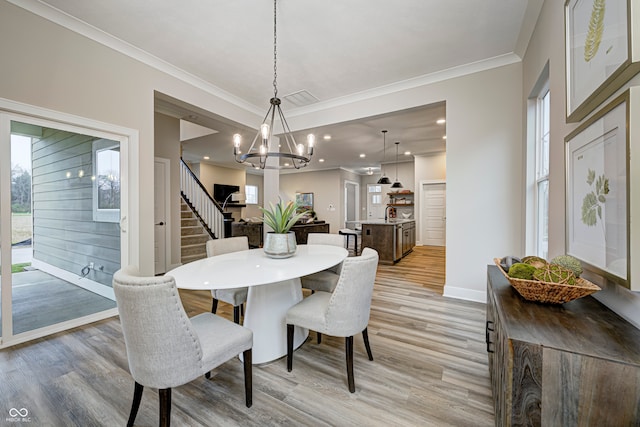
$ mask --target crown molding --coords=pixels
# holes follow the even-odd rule
[[[263,109],[163,60],[149,53],[80,20],[60,10],[38,0],[7,0],[8,2],[123,54],[230,103],[257,115],[263,114]],[[288,117],[296,117],[378,97],[484,71],[523,61],[515,52],[491,58],[400,81],[306,106],[287,110]],[[520,39],[526,39],[522,33]]]
[[[523,60],[514,53],[510,53],[491,58],[412,78],[400,81],[325,101],[318,102],[311,105],[288,110],[287,115],[290,117],[295,117],[307,114],[338,107],[394,93],[444,81],[520,62]]]
[[[175,78],[241,108],[258,115],[263,113],[262,109],[220,88],[153,55],[85,22],[49,5],[36,0],[6,0],[14,5],[90,39]]]

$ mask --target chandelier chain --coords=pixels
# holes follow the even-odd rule
[[[274,95],[270,100],[270,105],[257,133],[248,149],[244,153],[241,149],[242,135],[238,133],[233,135],[233,151],[236,162],[248,165],[257,169],[277,169],[292,168],[299,169],[308,165],[314,152],[315,136],[311,134],[307,135],[307,145],[297,144],[295,139],[281,109],[281,101],[278,97],[277,78],[277,0],[273,0],[274,4],[273,13],[273,81]],[[274,122],[278,118],[283,132],[279,136],[281,143],[271,151],[274,134]],[[267,162],[270,157],[274,162]]]
[[[277,88],[277,24],[277,20],[276,5],[277,1],[274,0],[274,30],[273,32],[274,36],[273,40],[274,44],[274,78],[273,82],[274,92],[274,97],[277,98],[278,89]]]

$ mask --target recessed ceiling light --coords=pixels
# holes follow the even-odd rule
[[[291,165],[288,163],[284,163],[284,166],[288,166],[287,167]]]
[[[446,121],[443,117],[442,119],[438,119],[436,123],[438,124],[442,124],[446,123]]]
[[[362,153],[358,156],[361,158],[365,158],[366,156],[366,154]]]
[[[208,156],[204,156],[203,158],[204,160],[208,160],[211,158]]]
[[[323,137],[324,140],[331,140],[331,135],[327,134],[326,133]]]
[[[410,151],[406,151],[405,150],[404,155],[411,155],[411,152]]]
[[[447,138],[447,136],[445,135],[441,138],[446,140]]]
[[[320,157],[319,162],[323,162],[326,160],[322,158],[321,159]]]

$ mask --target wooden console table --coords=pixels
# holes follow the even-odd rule
[[[526,301],[516,292],[495,265],[489,265],[488,270],[486,338],[495,411],[496,426],[526,425],[541,426],[636,426],[640,424],[640,330],[636,328],[590,296],[559,305],[545,305]]]

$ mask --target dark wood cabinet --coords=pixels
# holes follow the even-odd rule
[[[402,237],[402,255],[404,256],[411,252],[415,246],[415,239],[416,233],[415,226],[415,222],[409,222],[403,224]]]
[[[490,265],[488,270],[486,333],[486,341],[495,411],[496,426],[528,425],[533,426],[640,426],[640,331],[590,296],[560,305],[545,305],[526,301],[512,288],[497,266]]]
[[[398,261],[415,247],[415,220],[407,221],[397,222],[378,222],[362,223],[362,247],[369,247],[378,251],[379,255],[379,262],[386,264],[392,264]]]
[[[307,237],[309,233],[329,233],[330,225],[327,223],[321,222],[323,223],[317,223],[294,225],[291,229],[295,234],[297,244],[307,244]]]
[[[395,260],[394,251],[396,226],[392,224],[380,224],[362,223],[362,248],[368,247],[375,249],[378,253],[380,263],[392,264]]]

